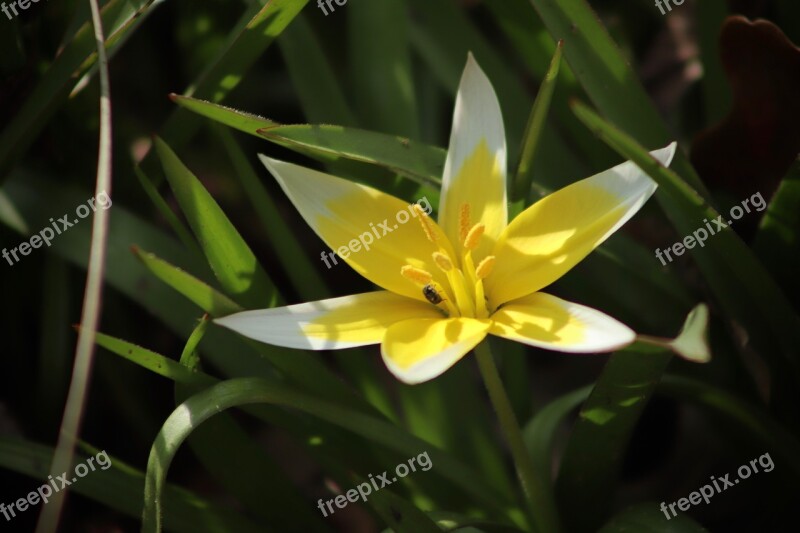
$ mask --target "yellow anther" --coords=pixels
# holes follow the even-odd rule
[[[463,244],[466,249],[469,250],[475,249],[479,243],[479,242],[485,231],[485,224],[479,223],[472,227],[469,231],[464,239]]]
[[[452,262],[450,258],[446,254],[439,252],[434,252],[433,255],[434,262],[438,265],[437,266],[445,272],[451,271],[454,267]]]
[[[496,256],[488,256],[479,263],[476,269],[476,277],[480,280],[484,279],[489,276],[495,264],[496,260]]]
[[[410,265],[406,265],[401,268],[401,275],[406,278],[422,285],[426,285],[432,281],[433,277],[431,274],[421,269],[414,267]]]
[[[470,226],[470,205],[467,203],[465,203],[460,206],[459,222],[460,224],[460,237],[463,243],[466,239],[469,232]]]
[[[411,205],[415,212],[429,241],[433,243],[437,241],[430,219],[427,214],[420,205],[415,203]]]

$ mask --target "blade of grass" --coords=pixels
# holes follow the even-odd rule
[[[428,515],[405,499],[387,489],[383,489],[370,495],[367,503],[392,531],[400,533],[441,533],[441,529],[437,525]],[[359,484],[369,482],[364,478],[353,476],[354,482]]]
[[[484,4],[511,44],[511,53],[517,54],[532,75],[538,80],[545,80],[553,56],[556,50],[557,43],[548,33],[544,24],[532,8],[529,0],[486,0]],[[558,80],[559,89],[553,96],[552,114],[557,121],[556,127],[564,133],[565,140],[578,146],[580,153],[584,154],[593,168],[608,168],[616,164],[613,152],[601,144],[578,123],[574,119],[568,105],[569,99],[586,97],[572,71],[566,63],[561,65]]]
[[[292,230],[284,220],[266,189],[260,182],[252,166],[229,132],[221,128],[216,128],[215,132],[219,135],[234,165],[235,174],[240,181],[259,218],[270,240],[275,246],[279,256],[285,258],[288,265],[287,274],[293,285],[303,299],[309,301],[333,296],[299,244]],[[336,352],[335,356],[339,364],[362,392],[370,403],[390,418],[396,418],[392,402],[385,388],[376,382],[371,362],[372,355],[361,349],[353,349],[346,353]]]
[[[320,43],[302,12],[281,34],[277,42],[282,54],[306,118],[309,122],[337,124],[347,126],[358,125],[355,116],[345,97],[340,85]]]
[[[180,160],[167,144],[159,138],[155,138],[155,145],[167,179],[186,218],[212,270],[225,291],[241,304],[254,308],[275,306],[279,299],[277,290],[273,283],[241,236],[213,198],[199,181]]]
[[[563,45],[563,41],[559,41],[554,54],[549,68],[533,104],[523,138],[522,149],[512,190],[512,201],[522,201],[516,209],[517,213],[521,212],[525,205],[528,205],[533,178],[532,166],[546,122],[560,67]]]
[[[470,20],[464,10],[450,0],[410,0],[410,4],[415,10],[410,35],[415,52],[421,57],[449,94],[455,95],[468,52],[472,52],[490,79],[497,94],[502,109],[506,132],[509,161],[517,161],[523,133],[525,129],[527,113],[531,108],[533,99],[528,95],[516,73],[509,66],[503,55],[497,52]],[[566,145],[555,130],[542,139],[541,157],[535,162],[535,173],[563,184],[585,174],[585,168]]]
[[[704,124],[713,124],[722,120],[731,108],[732,98],[731,86],[726,79],[720,56],[719,36],[723,22],[729,13],[727,3],[723,0],[708,0],[698,4],[696,13],[698,28],[697,34],[703,71],[701,82],[704,107]]]
[[[221,128],[215,128],[215,132],[220,139],[233,165],[234,174],[241,184],[258,217],[270,241],[275,247],[280,257],[284,257],[291,267],[287,269],[286,273],[295,288],[304,300],[318,299],[327,296],[329,292],[322,278],[315,269],[311,267],[309,260],[291,229],[281,216],[276,204],[260,181],[258,176],[242,150],[236,143],[230,132]]]
[[[350,0],[352,7],[348,5],[348,51],[351,83],[353,90],[353,100],[359,113],[360,123],[364,127],[417,139],[420,135],[416,101],[411,66],[407,6],[403,0],[385,0],[379,3],[372,0]]]
[[[398,454],[401,461],[412,455],[418,455],[422,449],[428,452],[431,461],[435,466],[436,479],[444,480],[448,485],[443,490],[469,496],[471,506],[476,502],[502,514],[512,505],[485,484],[473,482],[482,479],[472,467],[440,449],[377,416],[361,413],[314,396],[298,393],[282,384],[261,378],[260,383],[282,401],[273,402],[275,406],[295,408],[348,430],[357,435]],[[201,389],[224,383],[201,371],[191,372],[185,366],[151,351],[122,340],[100,333],[96,336],[98,344],[118,356],[161,376],[182,384],[188,384]],[[297,414],[288,413],[282,418],[276,417],[274,408],[265,411],[266,405],[244,407],[245,411],[261,420],[288,428],[296,427]],[[319,433],[310,433],[311,437],[305,440],[311,448],[326,446],[326,441],[320,441]],[[366,448],[359,447],[350,459],[364,457]],[[344,461],[351,468],[364,465],[357,460],[351,462]],[[346,441],[352,452],[352,437]],[[321,424],[316,420],[313,431]],[[336,463],[342,465],[343,458]],[[425,480],[418,480],[422,485]],[[278,413],[286,412],[282,409]]]
[[[263,533],[263,528],[259,527],[236,512],[223,508],[212,502],[203,499],[191,492],[169,484],[164,490],[164,498],[167,509],[164,518],[165,527],[171,531],[186,533],[226,533],[232,531],[247,533]],[[118,458],[108,455],[112,465],[106,470],[98,469],[71,486],[71,490],[112,509],[136,519],[141,513],[144,489],[144,473],[128,465]],[[47,482],[49,473],[47,466],[54,452],[53,448],[32,441],[0,436],[0,465],[4,468]],[[81,454],[76,456],[77,462],[84,462],[87,458]]]
[[[69,270],[67,264],[58,257],[48,256],[45,260],[42,288],[42,297],[40,329],[42,335],[38,358],[39,367],[48,371],[38,373],[35,394],[39,408],[37,417],[47,428],[56,427],[60,420],[62,406],[66,396],[67,384],[71,360],[70,340],[68,339],[69,309],[70,296],[72,292],[69,282]]]
[[[134,171],[143,189],[160,214],[164,217],[173,231],[185,248],[195,255],[197,259],[203,259],[203,253],[189,231],[183,223],[175,214],[148,177],[140,167],[135,166]]]
[[[156,147],[164,166],[164,172],[193,231],[211,267],[224,290],[246,308],[257,309],[282,305],[283,299],[270,279],[238,232],[205,188],[164,142],[157,138]],[[258,349],[267,356],[271,362],[291,379],[302,385],[308,390],[315,390],[332,398],[352,398],[352,392],[313,354],[299,350],[290,358],[269,355],[275,353],[274,348],[264,345]]]
[[[65,49],[60,52],[14,118],[7,124],[0,135],[0,184],[4,181],[16,160],[24,154],[32,141],[56,109],[67,97],[76,78],[91,67],[97,59],[96,37],[90,20],[83,24]],[[111,34],[105,44],[108,49],[130,32],[134,31],[144,19],[143,14],[153,5],[153,0],[148,0],[132,17],[115,32]],[[102,13],[104,26],[111,24],[126,8],[124,0],[110,0],[103,8]]]
[[[800,268],[800,250],[797,243],[800,238],[800,162],[796,162],[773,197],[761,222],[753,244],[753,250],[785,292],[789,300],[795,304],[795,309],[800,311],[800,281],[796,275]]]
[[[786,381],[800,379],[800,360],[795,347],[800,346],[800,332],[796,326],[797,317],[781,291],[750,250],[731,229],[726,227],[709,238],[704,247],[693,247],[691,251],[712,290],[730,318],[737,321],[750,334],[750,341],[772,367],[772,372],[779,392],[790,397],[793,386]],[[622,156],[634,162],[660,185],[656,194],[679,235],[691,235],[703,219],[712,220],[722,217],[686,182],[672,170],[663,167],[648,154],[646,150],[631,137],[609,124],[583,104],[575,103],[574,110],[577,116],[593,131]]]
[[[644,502],[628,508],[616,515],[597,532],[600,533],[625,533],[634,531],[638,532],[659,533],[708,533],[708,531],[690,517],[684,514],[665,520],[657,502]]]
[[[183,95],[207,99],[215,103],[223,101],[240,83],[244,75],[294,19],[309,0],[270,0],[262,7],[258,2],[248,8],[215,59],[208,63],[207,68],[185,91]],[[159,135],[175,149],[181,149],[194,135],[203,122],[198,117],[180,108],[173,111],[161,130]],[[160,182],[163,176],[154,158],[152,149],[141,164],[157,186]]]
[[[71,380],[51,470],[55,473],[67,471],[73,464],[76,441],[80,433],[82,420],[92,369],[95,344],[94,337],[99,323],[109,224],[109,209],[102,209],[93,217],[92,237],[89,255],[88,271],[80,323],[85,324],[78,337]],[[112,189],[112,132],[111,99],[108,64],[104,46],[105,40],[98,0],[90,0],[95,40],[97,45],[100,87],[100,124],[95,197],[101,194],[110,194]],[[36,528],[36,533],[46,533],[57,529],[67,491],[55,493],[50,505],[43,507]]]
[[[143,514],[143,531],[160,531],[162,524],[161,496],[170,464],[179,447],[193,429],[214,415],[232,407],[264,403],[285,406],[311,413],[381,443],[398,449],[411,450],[415,454],[430,447],[388,423],[335,406],[328,402],[309,397],[270,383],[258,378],[240,378],[222,382],[192,397],[175,410],[166,421],[153,445],[148,462],[145,490],[145,506]],[[463,478],[461,468],[453,468],[456,462],[445,454],[434,450],[428,452],[433,464],[446,476],[445,469],[458,475],[457,483],[462,483],[461,488],[486,503],[487,495],[494,509],[498,501],[495,495],[474,483],[475,478]]]
[[[395,170],[391,165],[382,165],[388,172],[377,172],[370,165],[361,163],[371,163],[370,155],[351,157],[347,151],[336,153],[341,149],[333,145],[317,149],[312,139],[282,139],[275,137],[267,137],[273,142],[313,158],[323,163],[328,171],[336,175],[364,183],[393,195],[412,201],[426,195],[431,202],[438,198],[438,188],[428,187],[424,184],[420,187],[412,187],[403,181],[396,180],[392,172],[406,168],[402,166]],[[267,119],[205,101],[172,95],[173,101],[198,114],[212,119],[235,129],[264,138],[258,131],[282,126]],[[367,149],[385,150],[392,143],[410,144],[409,139],[334,126],[299,125],[295,128],[324,128],[330,136],[339,130],[342,143],[348,139],[340,134],[343,129],[361,138],[366,137],[369,141]],[[375,136],[382,136],[383,140],[390,141],[388,146]],[[413,171],[410,175],[400,174],[415,181]],[[441,170],[435,177],[436,181],[440,179]]]
[[[293,483],[279,467],[264,452],[230,415],[222,413],[195,430],[189,440],[189,445],[196,456],[213,477],[255,517],[265,524],[278,530],[289,530],[294,528],[306,531],[327,531],[325,524],[298,493]],[[209,317],[205,314],[187,341],[179,363],[193,372],[200,370],[200,356],[197,349],[210,323]],[[178,406],[196,391],[193,387],[175,383],[175,406]]]
[[[612,355],[582,409],[579,418],[571,432],[560,468],[556,488],[561,513],[569,531],[584,531],[595,530],[608,518],[607,514],[611,511],[619,471],[631,433],[672,356],[666,349],[637,345]]]
[[[618,127],[633,136],[646,146],[664,146],[670,141],[672,136],[636,77],[630,64],[622,54],[586,0],[529,0],[547,27],[553,39],[565,41],[565,57],[572,70],[596,107]],[[690,185],[707,199],[708,193],[686,157],[679,153],[671,166],[687,180]]]
[[[406,138],[383,134],[359,129],[325,125],[281,125],[259,129],[258,134],[268,140],[292,149],[302,148],[308,153],[318,153],[337,158],[343,158],[381,166],[431,188],[438,190],[441,186],[441,177],[446,156],[445,150],[415,142]]]
[[[553,454],[558,431],[565,421],[568,415],[582,404],[591,392],[591,386],[587,386],[561,396],[544,406],[523,428],[523,438],[534,468],[538,472],[553,472]],[[556,508],[553,484],[548,476],[537,476],[534,481],[538,484],[537,492],[542,499],[541,505],[551,508]]]
[[[185,251],[176,240],[155,227],[148,221],[133,215],[120,202],[115,202],[111,222],[106,274],[106,282],[157,319],[180,338],[186,338],[191,332],[191,326],[198,313],[197,307],[165,285],[154,281],[147,269],[132,257],[130,247],[137,243],[151,250],[187,272],[212,278],[205,263],[197,265],[192,262],[192,256]],[[90,195],[88,191],[82,191],[68,186],[59,179],[45,179],[20,169],[4,187],[4,191],[31,227],[46,227],[50,218],[62,213],[74,212],[75,206],[85,202]],[[208,358],[224,374],[230,376],[273,376],[276,368],[235,335],[216,328],[206,338]],[[49,251],[81,269],[87,268],[92,228],[86,224],[78,224],[52,242]],[[261,344],[265,350],[271,347]]]
[[[726,419],[734,423],[736,433],[730,437],[746,439],[759,449],[774,451],[796,476],[800,475],[800,441],[795,434],[791,433],[772,416],[761,408],[744,401],[740,398],[718,387],[712,386],[705,382],[681,376],[666,374],[659,385],[658,392],[695,405],[707,411],[709,420],[713,420],[719,417]]]

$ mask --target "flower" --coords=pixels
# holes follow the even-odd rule
[[[500,107],[490,82],[470,54],[460,83],[443,179],[438,223],[417,204],[410,206],[418,222],[383,227],[384,237],[374,240],[370,249],[342,257],[353,269],[383,290],[277,308],[242,312],[215,320],[219,324],[264,343],[299,349],[340,349],[380,343],[384,364],[401,381],[414,384],[429,380],[443,373],[490,334],[542,348],[571,353],[595,353],[615,350],[632,342],[636,334],[628,327],[597,310],[540,292],[572,268],[633,216],[654,192],[657,185],[630,161],[568,186],[536,202],[509,223],[506,192],[506,143]],[[333,250],[409,206],[405,202],[378,190],[296,165],[261,157],[308,224]],[[675,152],[675,143],[650,155],[668,166]]]

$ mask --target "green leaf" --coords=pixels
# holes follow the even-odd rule
[[[438,203],[439,190],[445,155],[443,150],[413,142],[414,149],[402,151],[399,147],[412,146],[412,142],[405,138],[339,126],[318,125],[280,125],[266,119],[207,102],[173,95],[173,101],[197,113],[244,132],[253,134],[322,162],[328,167],[328,171],[337,175],[360,181],[399,197],[415,200],[425,195],[433,204]],[[419,187],[408,187],[406,182],[394,180],[394,172],[422,185]],[[376,173],[372,165],[377,165],[390,172]]]
[[[540,81],[546,78],[557,43],[548,33],[542,21],[530,5],[530,0],[485,0],[484,4],[512,46],[510,52],[518,55],[534,78]],[[557,128],[565,132],[565,140],[578,146],[581,154],[585,155],[592,168],[608,168],[614,164],[614,154],[600,143],[575,120],[568,103],[573,98],[585,98],[585,94],[579,84],[574,74],[566,63],[559,68],[558,89],[553,96],[552,116],[558,121]],[[538,180],[545,180],[549,177],[539,175]]]
[[[198,307],[163,284],[154,282],[152,275],[143,264],[131,256],[131,245],[138,244],[156,253],[171,264],[194,273],[207,271],[206,265],[193,264],[192,255],[186,252],[175,239],[168,236],[148,222],[134,215],[118,201],[114,203],[109,230],[109,246],[105,282],[144,309],[181,338],[187,337],[198,314]],[[39,228],[46,227],[54,213],[69,213],[93,195],[88,191],[82,191],[65,185],[62,180],[43,179],[30,173],[17,172],[3,189],[29,227]],[[242,337],[215,327],[206,338],[208,359],[227,376],[274,376],[275,367],[245,344]],[[75,226],[58,236],[47,250],[82,269],[86,268],[92,225],[85,223]],[[196,297],[205,299],[209,296],[200,289]],[[209,300],[213,305],[223,305],[220,300]],[[271,347],[260,345],[265,351]],[[293,360],[283,357],[289,364]],[[297,352],[301,357],[308,354]]]
[[[280,214],[278,207],[260,180],[244,154],[228,131],[220,128],[216,129],[235,167],[235,174],[240,181],[279,257],[283,258],[288,266],[286,274],[292,282],[295,289],[304,300],[312,301],[333,296],[301,247],[294,233]],[[334,355],[340,366],[359,388],[370,403],[392,419],[396,416],[387,390],[374,379],[373,355],[365,349],[353,349],[344,353],[337,351]]]
[[[612,355],[582,409],[579,418],[571,432],[564,454],[557,481],[557,493],[562,514],[569,530],[595,530],[603,523],[612,507],[617,479],[627,445],[636,423],[672,356],[666,350],[637,344]]]
[[[269,361],[289,379],[310,391],[315,391],[319,394],[371,413],[371,407],[358,397],[313,354],[303,351],[296,350],[291,357],[285,357],[283,349],[235,336],[246,345],[251,347],[265,359]],[[241,307],[196,278],[159,259],[151,254],[143,253],[136,249],[136,253],[153,274],[208,313],[216,317],[243,311]]]
[[[273,405],[296,408],[348,430],[386,449],[396,452],[404,459],[427,450],[431,461],[435,466],[431,471],[437,479],[446,481],[449,491],[467,495],[488,508],[502,512],[511,504],[490,488],[474,481],[481,479],[475,470],[444,451],[377,416],[362,413],[347,407],[343,407],[318,397],[300,393],[276,381],[261,378],[257,388],[266,387],[278,398]],[[203,388],[219,384],[219,380],[200,371],[189,371],[184,365],[151,351],[128,342],[98,332],[97,343],[111,352],[156,374],[182,384]],[[261,405],[246,407],[245,411],[268,423],[279,425],[291,430],[298,427],[296,415],[288,413],[284,416],[275,416],[284,412]],[[308,430],[313,437],[309,443],[312,450],[324,446],[323,433],[318,422]],[[366,448],[358,448],[350,459],[364,457]],[[352,439],[347,439],[348,448],[352,448]],[[424,478],[417,483],[423,484]],[[355,465],[348,463],[351,468]]]
[[[764,356],[770,365],[780,395],[791,395],[788,379],[800,377],[800,361],[797,357],[796,347],[800,344],[800,332],[796,326],[797,317],[779,288],[748,248],[729,227],[710,235],[704,246],[695,246],[690,249],[709,285],[731,319],[738,321],[747,331],[755,348]],[[583,122],[621,155],[635,163],[660,185],[656,193],[679,235],[690,235],[706,221],[722,217],[697,192],[674,171],[661,165],[640,145],[632,138],[605,121],[583,104],[575,103],[574,111]]]
[[[239,425],[230,415],[223,413],[196,429],[189,440],[190,447],[205,468],[225,489],[247,508],[252,515],[260,518],[262,522],[280,530],[295,528],[310,531],[325,531],[327,527],[300,495],[289,478],[264,451]],[[206,314],[201,320],[188,340],[181,356],[180,363],[195,373],[200,367],[200,356],[197,349],[210,323]],[[194,387],[175,383],[175,405],[179,405],[197,391]]]
[[[518,209],[520,213],[530,195],[533,180],[532,164],[537,152],[542,134],[545,128],[547,118],[560,67],[563,45],[563,41],[559,41],[554,54],[549,68],[532,107],[523,139],[522,150],[518,165],[513,189],[514,199],[523,201]]]
[[[408,28],[407,3],[401,0],[385,0],[378,2],[371,0],[351,0],[347,10],[348,24],[348,43],[350,75],[353,91],[353,98],[360,117],[360,123],[368,128],[418,139],[420,134],[417,107],[412,74]]]
[[[644,502],[631,507],[619,513],[600,529],[598,533],[707,533],[707,530],[685,514],[681,513],[674,517],[670,516],[669,520],[660,509],[660,504],[656,502]]]
[[[209,118],[227,126],[258,137],[258,130],[277,125],[277,123],[263,117],[237,110],[211,102],[204,100],[175,94],[171,94],[170,97],[176,104],[196,114]]]
[[[66,100],[77,77],[88,70],[96,60],[97,52],[93,28],[87,14],[87,21],[83,23],[67,45],[59,53],[19,110],[5,127],[0,135],[0,184],[6,178],[15,161],[24,154],[30,144],[62,102]],[[137,28],[144,20],[144,15],[151,7],[153,0],[147,0],[127,21],[106,37],[106,48],[110,47]],[[109,0],[102,9],[103,26],[108,28],[128,9],[127,2],[120,0]]]
[[[215,103],[221,102],[239,85],[245,74],[294,19],[309,0],[271,0],[262,6],[258,2],[250,6],[230,33],[225,44],[199,77],[191,83],[183,95],[206,99]],[[186,145],[203,123],[197,116],[181,108],[173,111],[161,130],[159,135],[177,151]],[[140,165],[154,181],[158,185],[162,176],[151,151]],[[265,120],[251,115],[251,119]],[[173,99],[179,98],[173,94]]]
[[[214,316],[224,316],[243,310],[240,306],[223,294],[186,272],[153,255],[134,246],[133,251],[136,255],[151,272],[169,286],[173,288],[200,308]]]
[[[427,514],[431,519],[435,521],[439,528],[443,531],[449,532],[453,531],[497,533],[520,533],[523,531],[513,526],[484,519],[469,517],[450,512],[442,511],[432,511]],[[383,533],[391,533],[389,530]]]
[[[672,138],[666,126],[638,80],[630,64],[622,54],[586,0],[529,0],[547,27],[553,39],[565,41],[565,56],[572,70],[596,107],[618,127],[634,137],[647,146],[665,146]],[[688,180],[689,184],[707,198],[707,192],[685,156],[678,153],[672,166]]]
[[[215,275],[225,290],[243,305],[255,308],[270,307],[275,305],[279,298],[276,288],[238,232],[219,207],[216,202],[200,182],[183,164],[169,147],[160,139],[156,137],[155,144],[168,181]]]
[[[403,498],[386,488],[381,489],[369,495],[367,503],[393,532],[402,533],[441,533],[441,529],[437,525],[428,515]],[[366,479],[358,476],[352,476],[356,483],[370,483]]]
[[[464,10],[451,0],[411,0],[409,4],[416,9],[410,33],[413,47],[448,93],[454,95],[467,58],[467,53],[472,52],[480,65],[490,79],[497,94],[502,111],[506,130],[509,161],[517,161],[527,117],[526,113],[531,107],[533,100],[527,93],[515,71],[509,65],[504,54],[498,52],[472,23]],[[586,174],[585,168],[564,142],[554,128],[549,135],[543,137],[540,156],[534,163],[534,173],[540,181],[547,178],[549,187],[560,187]]]
[[[203,259],[203,254],[199,247],[186,226],[175,214],[161,195],[158,190],[140,167],[136,166],[134,171],[143,189],[161,215],[165,218],[175,234],[184,246],[189,250],[196,254],[198,259]]]
[[[166,508],[163,519],[166,528],[172,531],[191,533],[226,533],[230,531],[259,533],[263,530],[236,512],[221,507],[179,487],[168,485],[163,492],[164,503]],[[131,517],[139,517],[142,509],[144,488],[144,473],[124,463],[121,459],[108,455],[112,465],[105,470],[101,468],[93,471],[69,487],[71,491],[84,496]],[[36,479],[47,481],[54,449],[28,440],[21,440],[0,436],[0,466]],[[85,462],[86,457],[77,454],[76,464]]]
[[[564,395],[552,401],[542,408],[523,428],[523,439],[530,455],[534,470],[538,472],[553,472],[553,455],[557,433],[569,414],[583,403],[590,394],[591,386],[587,386]],[[535,492],[548,500],[540,504],[549,508],[555,508],[554,488],[548,476],[540,475],[535,478],[541,484]]]
[[[659,392],[696,405],[707,411],[707,417],[711,421],[722,418],[732,422],[734,430],[730,438],[745,439],[759,449],[773,451],[788,468],[792,469],[796,476],[800,476],[800,442],[797,437],[776,421],[773,416],[722,389],[694,379],[666,374],[658,387]]]
[[[800,270],[800,204],[800,162],[796,162],[773,197],[761,222],[753,244],[754,251],[787,295],[788,299],[795,304],[795,309],[800,308],[800,279],[797,274]]]
[[[730,84],[725,75],[720,55],[720,30],[726,18],[729,14],[729,9],[726,0],[708,0],[698,4],[696,13],[698,29],[697,34],[703,73],[700,83],[703,95],[704,113],[704,124],[713,124],[723,120],[731,108],[733,98]]]
[[[215,104],[223,101],[232,90],[239,85],[246,71],[263,55],[265,51],[293,20],[309,0],[271,0],[263,6],[255,4],[245,12],[241,20],[230,34],[226,43],[198,79],[194,81],[184,95],[207,99]],[[160,135],[169,141],[172,146],[181,147],[194,133],[200,124],[194,116],[185,113],[178,109],[168,119]]]
[[[322,154],[334,159],[343,158],[379,166],[437,190],[441,187],[441,182],[446,154],[445,150],[420,143],[401,137],[339,126],[321,125],[284,125],[264,128],[258,131],[259,135],[273,142],[297,150],[302,149],[307,153]]]
[[[453,482],[459,488],[490,508],[497,509],[501,501],[493,492],[475,482],[475,473],[449,456],[390,424],[373,417],[339,407],[327,401],[311,397],[259,378],[239,378],[220,383],[192,397],[175,410],[166,421],[152,447],[148,463],[143,526],[146,531],[158,531],[161,525],[160,497],[171,461],[182,443],[196,427],[215,414],[231,407],[262,403],[277,405],[308,412],[391,448],[406,453],[418,454],[422,450],[427,450],[437,473]]]
[[[356,126],[356,118],[345,97],[340,85],[320,43],[302,12],[284,31],[277,41],[285,62],[306,119],[311,122],[329,123]]]
[[[38,367],[47,371],[38,372],[35,394],[38,399],[36,404],[37,420],[51,427],[56,427],[63,413],[63,403],[66,396],[73,358],[73,341],[69,336],[70,307],[69,302],[73,289],[69,281],[69,269],[67,263],[55,256],[48,256],[45,260],[41,282],[42,287],[41,319],[39,324],[41,335],[38,356]]]
[[[284,264],[288,265],[286,273],[295,288],[304,300],[317,299],[327,295],[328,291],[322,278],[312,266],[292,230],[280,214],[277,205],[261,181],[244,153],[236,143],[230,132],[218,127],[216,131],[233,164],[235,176],[241,183],[247,198],[251,203],[279,257],[284,258]]]

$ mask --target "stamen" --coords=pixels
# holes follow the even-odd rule
[[[477,318],[489,318],[489,312],[486,305],[486,301],[484,289],[482,280],[479,279],[475,285],[476,307]]]
[[[460,214],[459,218],[460,228],[460,237],[462,242],[466,240],[470,227],[470,205],[467,203],[465,203],[460,206]]]
[[[490,275],[496,262],[496,256],[488,256],[479,263],[476,269],[476,277],[480,280],[484,279]]]
[[[401,268],[401,275],[406,278],[419,284],[424,285],[429,284],[434,277],[428,272],[410,265],[406,265]]]
[[[479,243],[479,242],[485,231],[485,226],[482,222],[472,227],[469,231],[463,242],[464,247],[469,250],[475,249]]]
[[[412,204],[412,208],[418,216],[417,218],[420,222],[428,240],[433,243],[436,243],[437,239],[430,222],[430,220],[427,214],[420,205],[415,203],[416,204]]]
[[[450,258],[446,254],[439,252],[434,252],[433,255],[434,262],[438,265],[437,266],[445,272],[451,271],[454,267],[452,262]]]

